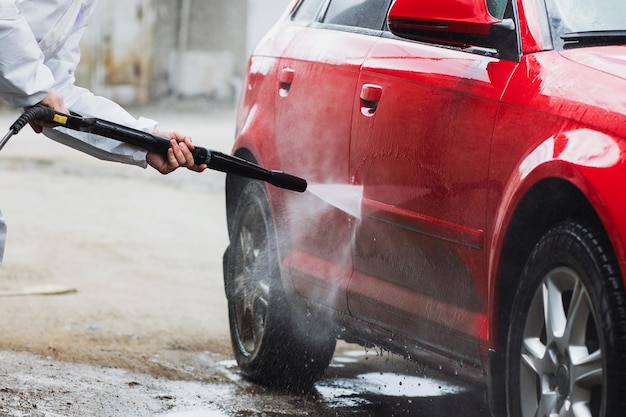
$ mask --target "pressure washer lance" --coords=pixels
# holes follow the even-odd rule
[[[0,142],[0,151],[11,136],[15,135],[28,123],[34,120],[46,122],[73,130],[87,132],[137,146],[143,149],[165,155],[170,147],[170,140],[162,137],[97,118],[85,118],[75,113],[65,114],[41,105],[37,105],[24,112],[11,126],[9,131]],[[306,180],[281,171],[269,170],[244,159],[198,146],[195,146],[192,152],[195,164],[205,164],[211,169],[248,178],[265,181],[277,187],[299,192],[304,192],[308,186]]]

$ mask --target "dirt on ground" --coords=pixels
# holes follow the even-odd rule
[[[160,379],[214,381],[223,377],[195,372],[194,361],[218,362],[230,358],[226,305],[221,272],[222,255],[228,243],[224,205],[224,174],[212,170],[199,174],[180,169],[164,177],[153,170],[97,160],[33,133],[28,126],[10,140],[0,155],[0,206],[8,225],[8,238],[4,262],[0,271],[0,404],[11,397],[11,387],[5,382],[21,372],[14,365],[22,361],[32,375],[44,375],[24,363],[48,360],[115,368]],[[232,110],[179,111],[158,107],[138,110],[134,114],[157,119],[162,130],[175,130],[191,135],[197,144],[229,153],[234,133]],[[0,129],[9,127],[18,114],[11,110],[0,113]],[[19,352],[20,356],[12,357],[10,352]]]

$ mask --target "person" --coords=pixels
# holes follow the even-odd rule
[[[75,73],[80,57],[80,40],[96,6],[96,0],[0,0],[0,97],[16,108],[28,108],[38,103],[67,114],[69,109],[85,117],[97,117],[133,128],[151,132],[170,139],[171,145],[166,155],[145,151],[134,146],[85,132],[79,132],[34,122],[30,123],[34,130],[56,141],[103,160],[118,162],[143,167],[151,166],[163,174],[167,174],[182,166],[201,173],[207,165],[196,165],[190,152],[194,148],[190,137],[179,133],[157,131],[157,122],[143,117],[135,118],[120,105],[75,84]],[[6,237],[6,224],[0,211],[0,265],[2,261]]]

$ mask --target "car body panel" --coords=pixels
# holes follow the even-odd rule
[[[517,10],[517,15],[519,18],[515,22],[518,27],[518,31],[520,43],[520,47],[522,54],[530,54],[552,48],[546,13],[543,5],[538,0],[515,0],[514,4]]]
[[[498,108],[498,101],[516,64],[507,61],[393,39],[381,39],[365,61],[359,83],[382,86],[382,97],[374,115],[359,116],[367,126],[362,137],[354,137],[351,149],[351,173],[357,183],[363,185],[363,216],[355,236],[355,274],[348,290],[350,313],[362,319],[385,325],[423,341],[438,335],[437,348],[448,351],[465,346],[465,359],[478,361],[476,326],[482,328],[486,313],[485,299],[487,294],[485,245],[486,209],[492,131]]]

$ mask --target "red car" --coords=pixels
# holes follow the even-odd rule
[[[295,0],[250,57],[237,118],[235,154],[270,168],[290,172],[308,180],[310,191],[300,194],[233,176],[227,176],[227,207],[230,244],[223,261],[234,352],[242,372],[250,379],[269,386],[304,387],[320,377],[330,362],[337,339],[382,347],[486,386],[494,415],[617,417],[626,409],[626,299],[626,188],[626,82],[626,2],[620,0],[351,0]]]

